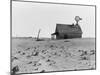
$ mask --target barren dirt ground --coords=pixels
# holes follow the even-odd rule
[[[58,40],[52,40],[40,41],[36,41],[33,39],[19,39],[17,38],[15,39],[16,38],[12,39],[12,52],[11,50],[12,54],[11,58],[12,66],[12,70],[16,65],[18,69],[19,70],[15,72],[18,73],[27,73],[44,72],[55,71],[72,70],[78,70],[82,69],[80,70],[89,69],[95,69],[95,39],[91,38],[91,39],[86,38],[80,39],[74,39]]]

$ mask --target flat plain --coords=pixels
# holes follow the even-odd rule
[[[86,38],[74,39],[70,39],[54,40],[48,40],[36,41],[35,39],[31,38],[12,38],[12,44],[11,57],[12,69],[16,66],[18,67],[18,71],[16,73],[20,74],[21,73],[35,73],[40,72],[38,73],[46,72],[61,71],[78,70],[87,70],[87,69],[91,70],[95,69],[95,62],[96,64],[95,57],[96,52],[95,49],[95,38]]]

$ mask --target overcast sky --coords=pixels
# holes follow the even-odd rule
[[[55,32],[55,28],[57,23],[68,24],[76,23],[75,22],[74,17],[76,16],[80,16],[83,20],[79,22],[80,25],[82,29],[83,33],[82,37],[95,37],[95,7],[87,6],[83,6],[69,5],[53,4],[39,3],[23,2],[14,2],[13,0],[12,5],[12,36],[23,37],[27,36],[27,37],[29,36],[36,37],[39,29],[41,29],[40,36],[41,37],[51,37],[51,34]]]

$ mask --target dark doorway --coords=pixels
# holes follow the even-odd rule
[[[67,39],[68,37],[68,35],[64,35],[64,39]]]

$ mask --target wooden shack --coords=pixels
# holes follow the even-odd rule
[[[71,24],[56,24],[56,28],[54,33],[51,34],[51,36],[56,36],[56,39],[66,39],[77,38],[81,38],[82,36],[82,32],[81,27],[77,24],[73,25],[75,24],[69,25]]]

